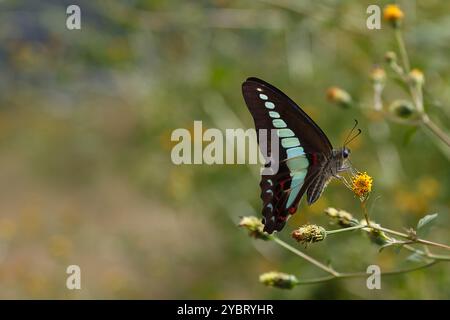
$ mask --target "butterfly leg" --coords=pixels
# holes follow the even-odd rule
[[[337,174],[333,174],[333,178],[334,177],[339,180],[342,181],[347,188],[352,189],[351,185],[350,184],[345,178],[346,177],[341,176]]]

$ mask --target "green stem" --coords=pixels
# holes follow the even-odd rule
[[[367,225],[368,226],[370,227],[371,226],[367,210],[366,203],[367,198],[362,201],[361,202],[361,206],[363,210],[364,215]]]
[[[402,36],[401,31],[399,27],[398,26],[395,30],[395,36],[399,49],[400,54],[403,64],[405,72],[408,74],[410,70],[410,66],[409,59],[407,53],[405,44]]]
[[[305,280],[298,281],[295,285],[304,285],[321,283],[329,281],[336,279],[360,278],[364,278],[368,276],[368,273],[364,272],[357,272],[353,273],[339,273],[335,276],[332,275],[318,278],[314,278]],[[380,273],[380,276],[389,276],[403,274],[423,269],[430,267],[438,263],[440,261],[434,260],[421,265],[409,268],[405,268],[397,270],[389,271]]]
[[[444,255],[438,255],[431,253],[427,246],[424,246],[425,250],[426,251],[423,251],[416,249],[413,247],[409,245],[404,245],[403,247],[408,250],[412,252],[416,253],[423,256],[434,260],[449,261],[450,261],[450,256]]]
[[[306,254],[293,247],[275,236],[271,236],[269,237],[273,240],[278,244],[290,251],[314,265],[328,273],[329,273],[334,276],[338,276],[338,273],[334,270],[318,261]]]
[[[445,249],[450,250],[450,246],[444,244],[433,242],[431,241],[418,238],[416,239],[411,239],[411,236],[407,234],[396,231],[386,228],[379,226],[371,226],[371,228],[378,230],[398,236],[404,238],[411,240],[415,242],[433,246],[438,247]]]
[[[367,226],[359,225],[358,225],[356,226],[350,227],[339,229],[326,231],[327,236],[328,235],[340,233],[354,230],[361,229]]]
[[[429,115],[424,114],[422,117],[422,123],[435,135],[448,146],[450,147],[450,137],[432,121],[428,116]]]

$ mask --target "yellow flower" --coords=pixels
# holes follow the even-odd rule
[[[389,4],[391,5],[387,5],[384,9],[384,19],[392,23],[394,27],[398,26],[401,20],[403,19],[404,15],[403,11],[398,7],[400,6],[393,4]]]
[[[373,180],[371,176],[370,176],[365,172],[363,173],[358,173],[353,177],[352,178],[352,190],[360,199],[364,200],[369,194],[371,192]]]

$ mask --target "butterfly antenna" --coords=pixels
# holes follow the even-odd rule
[[[360,129],[358,129],[358,132],[351,138],[347,141],[345,145],[349,144],[349,143],[359,136],[362,132],[362,130]]]
[[[354,125],[347,136],[344,142],[344,146],[348,144],[347,143],[349,142],[349,139],[353,132],[357,126],[358,125],[358,121],[355,119],[354,118],[355,123]]]

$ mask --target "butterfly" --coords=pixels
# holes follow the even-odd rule
[[[271,130],[276,130],[276,136],[281,143],[279,150],[278,169],[276,173],[262,176],[260,184],[263,204],[262,214],[263,214],[264,231],[271,233],[282,230],[290,216],[296,212],[301,199],[306,191],[307,204],[310,205],[317,201],[325,188],[332,178],[343,178],[338,174],[351,169],[348,160],[351,151],[345,145],[361,133],[360,128],[356,135],[350,138],[353,131],[357,125],[357,120],[342,148],[334,149],[326,135],[314,121],[293,101],[284,93],[272,85],[260,79],[251,77],[242,84],[243,97],[255,123],[255,127],[258,132],[262,129]],[[267,134],[266,159],[266,168],[274,160],[271,151],[271,135]],[[258,143],[261,150],[261,142],[258,134]]]

